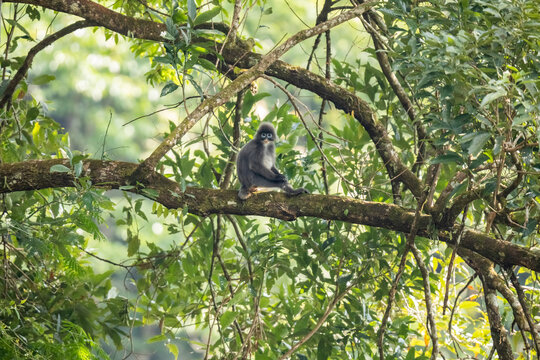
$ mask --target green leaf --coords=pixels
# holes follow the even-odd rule
[[[36,119],[39,115],[40,111],[38,107],[31,107],[27,112],[26,117],[27,121],[30,121]]]
[[[65,166],[60,164],[56,164],[56,165],[51,166],[50,171],[52,173],[54,172],[67,173],[71,171],[71,169]]]
[[[20,23],[12,19],[5,19],[5,21],[9,23],[9,24],[18,28],[26,34],[29,38],[33,40],[33,39],[27,29],[23,27]]]
[[[176,345],[172,343],[167,343],[166,346],[171,354],[173,355],[175,360],[177,360],[179,355],[179,351],[177,345]]]
[[[187,0],[188,16],[191,21],[194,21],[196,17],[197,6],[196,5],[194,0]]]
[[[194,23],[195,26],[203,23],[207,22],[216,16],[221,12],[221,7],[215,7],[207,11],[201,13],[195,18]]]
[[[45,74],[36,77],[32,79],[32,84],[37,85],[42,85],[54,80],[55,80],[55,76],[47,74]]]
[[[167,340],[167,339],[166,335],[161,334],[152,337],[147,340],[147,343],[152,343],[159,342]]]
[[[336,241],[336,238],[337,237],[333,236],[324,241],[322,245],[321,246],[321,250],[324,250],[330,246]]]
[[[415,359],[415,355],[416,351],[414,347],[411,347],[406,356],[405,360],[413,360]]]
[[[28,14],[30,19],[33,20],[40,20],[41,14],[39,10],[38,10],[34,7],[29,5],[26,9],[26,14]]]
[[[444,164],[453,163],[462,164],[463,160],[461,156],[457,153],[451,151],[443,155],[441,155],[435,158],[430,161],[431,164],[437,164],[439,163]]]
[[[330,341],[325,337],[324,337],[319,340],[319,341],[317,349],[317,360],[326,360],[331,355],[332,351],[332,345]]]
[[[211,62],[203,58],[199,58],[197,61],[197,63],[205,69],[211,71],[216,71],[216,67],[215,67],[214,63]]]
[[[128,243],[128,256],[132,256],[138,252],[140,245],[140,239],[137,234],[134,234],[134,236],[128,228],[128,235],[127,239]]]
[[[153,189],[142,189],[141,192],[143,195],[151,199],[155,199],[158,197],[159,193],[157,190]]]
[[[236,312],[228,311],[226,311],[220,318],[220,323],[223,329],[227,327],[233,323],[236,317]]]
[[[81,162],[77,162],[74,166],[74,171],[75,177],[79,177],[81,175],[83,168],[83,163]]]
[[[485,144],[489,139],[491,135],[492,134],[488,133],[483,132],[485,133],[476,133],[468,147],[468,153],[473,156],[477,156],[479,152],[480,152]]]
[[[353,275],[351,274],[347,275],[341,276],[338,278],[338,284],[342,285],[346,285],[348,281],[352,278]]]
[[[160,96],[162,97],[167,95],[173,92],[179,88],[179,86],[173,82],[171,81],[169,81],[164,87],[161,92]]]
[[[254,95],[252,95],[250,91],[247,91],[245,95],[244,102],[242,110],[243,117],[245,117],[248,115],[252,108],[255,103],[266,97],[271,96],[269,93],[258,93]]]
[[[498,91],[489,94],[485,96],[482,100],[480,107],[484,107],[495,100],[507,94],[506,90],[502,89],[500,90],[496,90]]]

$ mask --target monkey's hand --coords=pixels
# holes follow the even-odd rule
[[[255,173],[261,176],[270,181],[275,182],[286,182],[286,179],[284,175],[280,174],[277,170],[275,171],[271,168],[267,168],[262,165],[263,164],[256,163],[252,163],[254,164],[250,164],[250,169]]]

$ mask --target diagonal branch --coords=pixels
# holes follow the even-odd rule
[[[154,169],[161,158],[178,143],[178,142],[201,118],[215,108],[224,104],[233,96],[241,91],[252,82],[262,75],[270,65],[276,61],[291,48],[300,42],[324,32],[344,22],[354,18],[360,15],[376,3],[372,1],[361,5],[347,12],[341,14],[312,28],[302,30],[289,38],[281,45],[260,58],[258,62],[248,70],[243,73],[225,87],[225,88],[215,95],[206,99],[181,122],[170,134],[152,153],[149,157],[142,162],[134,174],[136,178],[148,173]]]
[[[166,31],[166,25],[148,20],[134,18],[116,12],[90,0],[4,0],[3,3],[22,3],[39,6],[56,11],[71,14],[88,20],[92,20],[96,22],[101,26],[120,34],[124,36],[161,42],[164,40],[161,36],[162,32]]]

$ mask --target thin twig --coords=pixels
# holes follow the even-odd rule
[[[292,348],[278,359],[283,360],[289,358],[294,352],[311,338],[319,330],[326,320],[338,302],[342,300],[351,288],[352,286],[351,285],[341,293],[338,293],[338,287],[336,287],[336,293],[333,300],[331,302],[327,307],[324,313],[311,331],[302,338],[301,340],[291,347]]]
[[[28,53],[23,63],[15,75],[8,84],[0,101],[0,109],[5,107],[10,102],[17,85],[25,76],[32,64],[34,58],[36,54],[57,40],[79,29],[97,25],[94,21],[86,20],[81,20],[70,25],[45,38],[32,48]]]
[[[236,94],[262,75],[272,64],[295,45],[309,38],[326,31],[342,23],[360,15],[369,8],[375,5],[375,1],[370,1],[349,11],[336,16],[329,20],[309,29],[302,30],[290,37],[282,44],[278,46],[262,57],[259,62],[248,70],[244,72],[217,94],[205,100],[184,119],[160,144],[138,167],[132,175],[132,180],[140,180],[144,181],[165,154],[174,147],[183,136],[205,115],[213,109],[224,104],[228,99]]]
[[[247,91],[247,87],[237,94],[234,117],[233,122],[233,141],[229,158],[224,170],[220,185],[220,189],[225,189],[229,188],[230,183],[237,155],[237,150],[240,144],[240,124],[242,120],[242,111],[245,93]]]
[[[446,281],[445,292],[443,304],[443,309],[442,314],[445,315],[446,310],[448,302],[449,292],[450,283],[453,271],[453,267],[457,250],[458,249],[465,226],[465,222],[468,210],[468,204],[463,211],[462,219],[462,223],[458,232],[452,236],[456,238],[455,242],[448,267]]]
[[[461,295],[464,291],[468,289],[469,285],[475,280],[477,276],[475,273],[474,275],[470,277],[470,278],[463,288],[459,291],[454,300],[454,302],[453,306],[451,310],[450,317],[448,324],[448,332],[453,341],[456,354],[458,353],[457,348],[458,346],[460,349],[460,351],[462,351],[458,341],[456,342],[452,333],[452,326],[453,318],[455,311],[457,307],[457,303]]]
[[[304,126],[321,155],[325,162],[329,164],[336,174],[347,184],[358,189],[359,185],[354,183],[347,179],[342,175],[328,158],[321,148],[316,136],[312,133],[302,115],[299,109],[296,104],[294,97],[286,88],[270,77],[263,74],[261,77],[271,82],[283,92],[285,93],[291,102]]]
[[[532,336],[534,345],[536,350],[537,358],[540,357],[540,337],[537,331],[536,332],[535,324],[532,318],[526,301],[525,296],[523,289],[516,276],[512,269],[507,269],[510,276],[510,279],[516,291],[518,299],[520,303],[526,320],[529,326],[529,330]],[[524,339],[525,342],[525,336]]]

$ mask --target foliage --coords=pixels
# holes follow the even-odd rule
[[[483,293],[483,275],[474,271],[467,256],[453,258],[453,248],[435,240],[439,230],[474,228],[498,239],[537,249],[540,190],[538,152],[540,9],[538,1],[511,0],[495,1],[470,0],[418,2],[391,0],[379,4],[375,11],[387,27],[377,32],[380,49],[375,49],[366,32],[358,32],[359,20],[332,31],[346,44],[333,44],[336,54],[357,53],[354,61],[345,55],[329,59],[318,41],[304,43],[306,50],[313,46],[314,63],[327,61],[332,70],[312,69],[365,102],[391,138],[397,159],[425,180],[430,166],[440,164],[440,175],[433,191],[446,211],[434,214],[433,232],[414,239],[422,259],[407,257],[382,346],[378,347],[377,338],[403,253],[410,250],[406,234],[344,222],[304,217],[290,223],[276,219],[226,215],[196,216],[188,208],[169,209],[154,200],[157,195],[143,188],[140,197],[129,192],[141,184],[125,185],[121,198],[82,175],[85,158],[106,158],[105,140],[114,138],[114,146],[125,146],[130,137],[109,133],[103,110],[114,97],[99,98],[101,132],[94,134],[77,133],[78,138],[91,137],[104,145],[93,154],[74,150],[69,135],[35,93],[56,97],[55,82],[63,88],[65,78],[40,63],[39,54],[28,77],[19,84],[0,118],[0,160],[1,164],[66,157],[70,166],[56,165],[49,172],[74,176],[72,187],[1,193],[0,352],[5,359],[92,359],[129,357],[137,351],[136,330],[151,327],[158,332],[144,338],[145,342],[163,344],[171,359],[192,352],[198,357],[276,359],[302,343],[294,353],[300,359],[378,359],[382,347],[387,359],[428,359],[434,348],[427,322],[426,288],[419,265],[426,265],[440,353],[445,358],[491,358],[494,345]],[[243,90],[207,116],[162,159],[156,170],[182,187],[238,188],[225,180],[239,146],[252,138],[260,122],[269,121],[277,125],[277,165],[293,184],[321,194],[335,193],[352,198],[417,208],[418,199],[390,178],[378,144],[358,121],[358,114],[339,112],[313,94],[322,89],[310,89],[308,100],[291,88],[283,90],[266,80],[259,80],[259,90]],[[231,23],[235,5],[225,1],[101,1],[103,5],[128,16],[150,20],[164,25],[163,43],[123,38],[112,30],[105,30],[105,37],[118,43],[130,42],[133,55],[149,61],[150,71],[127,74],[154,86],[162,99],[175,103],[166,109],[176,120],[157,117],[155,126],[167,136],[202,100],[215,94],[245,70],[226,61],[222,46],[229,35],[216,25]],[[2,94],[36,40],[33,29],[55,25],[50,10],[20,3],[1,5],[4,14]],[[300,21],[291,20],[287,31],[271,26],[292,17],[279,1],[243,1],[239,38],[231,43],[245,51],[268,52],[275,44],[256,38],[266,31],[275,39],[301,28]],[[525,292],[533,322],[539,323],[538,274],[526,268],[510,269],[496,266],[497,274],[512,295],[517,291],[508,278],[515,272]],[[523,358],[538,355],[530,331],[512,331],[515,317],[510,299],[498,288],[502,322],[509,333],[514,352]],[[416,117],[411,120],[379,64],[381,51],[390,56],[392,68],[414,105]],[[153,146],[148,144],[154,124],[146,117],[133,123],[139,137],[130,144],[130,159],[144,159]],[[297,48],[289,57],[305,66],[307,56]],[[315,24],[313,13],[300,11],[302,22]],[[167,241],[156,236],[153,225],[166,229]],[[122,245],[122,254],[109,248],[114,243]],[[102,37],[102,29],[85,35]],[[233,135],[239,126],[241,142]],[[137,118],[142,108],[127,116]],[[111,266],[104,272],[95,264]],[[350,6],[343,0],[333,6]]]

